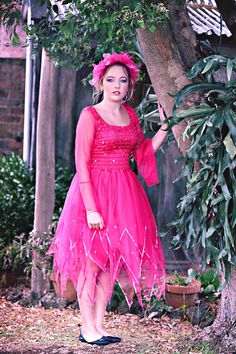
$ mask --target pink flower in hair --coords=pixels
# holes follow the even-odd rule
[[[134,86],[137,80],[139,72],[138,66],[132,59],[129,54],[125,52],[121,53],[119,53],[113,52],[112,54],[108,53],[107,53],[103,55],[104,59],[100,61],[96,66],[96,64],[92,65],[94,66],[93,71],[93,78],[90,82],[91,85],[96,87],[103,76],[108,66],[113,65],[117,63],[120,63],[126,66],[129,73],[131,83],[132,87]]]

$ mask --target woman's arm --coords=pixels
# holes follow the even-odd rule
[[[75,157],[77,176],[78,177],[80,190],[86,211],[87,217],[87,221],[89,228],[103,228],[104,226],[103,218],[98,211],[93,192],[93,187],[91,182],[90,173],[90,166],[91,152],[94,140],[94,132],[95,134],[93,116],[88,110],[84,109],[81,113],[77,126],[76,130],[75,153]]]
[[[158,174],[158,169],[157,167],[155,153],[160,147],[164,141],[167,135],[167,132],[162,130],[168,127],[164,123],[162,127],[151,140],[151,138],[146,139],[143,132],[138,119],[134,110],[132,109],[133,114],[136,120],[136,127],[138,135],[138,140],[133,152],[134,159],[136,160],[139,174],[143,177],[146,182],[147,186],[155,185],[159,183]],[[160,118],[162,122],[165,118],[165,116],[162,108],[158,103],[158,107],[160,114]]]

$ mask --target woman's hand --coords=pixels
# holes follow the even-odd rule
[[[100,213],[96,211],[87,211],[87,219],[88,227],[91,229],[103,229],[105,225],[102,217]]]
[[[163,109],[160,103],[158,101],[158,108],[160,119],[161,122],[167,119],[166,118],[166,117]],[[168,124],[164,124],[167,126],[168,126]]]
[[[160,148],[164,141],[168,133],[168,131],[166,130],[168,127],[168,123],[164,122],[166,123],[163,123],[158,131],[152,139],[152,142],[153,148],[155,152]],[[164,111],[160,103],[158,101],[158,108],[160,117],[160,121],[162,122],[166,119]]]

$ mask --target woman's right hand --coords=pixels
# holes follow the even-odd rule
[[[102,217],[100,213],[96,211],[87,211],[87,219],[88,227],[91,229],[103,229],[105,225]]]

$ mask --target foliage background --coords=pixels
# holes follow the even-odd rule
[[[22,234],[28,235],[33,228],[35,191],[35,171],[30,171],[26,168],[22,159],[19,155],[13,153],[12,155],[3,157],[1,162],[0,177],[0,213],[1,217],[0,230],[0,245],[5,246],[11,243],[17,234],[18,235]],[[73,174],[70,169],[58,165],[56,168],[55,191],[55,203],[53,221],[58,220]]]
[[[223,263],[226,274],[226,279],[229,279],[231,267],[236,265],[235,233],[236,229],[236,97],[236,60],[217,55],[213,55],[197,62],[188,74],[189,79],[204,76],[205,80],[198,83],[187,85],[177,94],[173,115],[170,119],[170,127],[184,119],[188,118],[188,125],[183,136],[192,138],[191,144],[184,158],[184,167],[179,178],[183,177],[187,178],[187,191],[178,205],[177,218],[169,226],[175,230],[175,235],[173,239],[173,245],[188,250],[195,248],[202,257],[203,269],[209,264],[215,265],[218,271],[222,271]],[[181,106],[187,96],[194,92],[200,92],[206,102],[187,110],[181,110]],[[218,83],[214,76],[220,70],[223,78]]]

